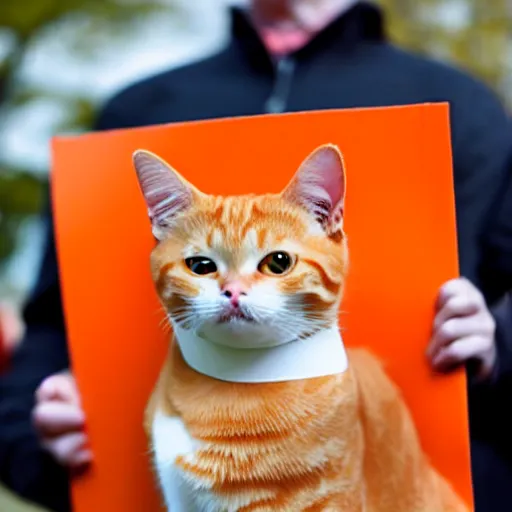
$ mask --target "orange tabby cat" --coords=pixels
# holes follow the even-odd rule
[[[347,245],[342,226],[345,180],[342,156],[334,145],[318,147],[304,162],[287,188],[280,195],[217,197],[202,194],[159,158],[146,151],[135,152],[134,162],[158,242],[151,256],[152,275],[160,298],[175,332],[165,364],[147,409],[145,423],[153,451],[155,467],[167,508],[173,512],[347,511],[352,512],[467,512],[467,508],[448,483],[429,463],[421,446],[411,417],[399,391],[372,356],[364,351],[350,351],[348,368],[342,364],[344,353],[337,325],[339,307],[347,270]],[[326,358],[327,349],[337,356]]]

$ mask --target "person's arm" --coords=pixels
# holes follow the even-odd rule
[[[489,300],[492,304],[490,309],[496,323],[496,329],[495,336],[497,352],[497,363],[492,381],[497,384],[512,389],[512,156],[507,163],[509,175],[505,182],[484,235],[484,255],[482,269],[484,278],[489,284]]]
[[[497,354],[497,359],[493,377],[490,382],[512,390],[512,293],[508,293],[495,305],[490,309],[496,323],[496,328],[495,335]]]
[[[37,283],[24,312],[24,318],[27,328],[23,341],[12,357],[7,372],[0,379],[0,478],[13,490],[24,497],[58,511],[68,510],[68,490],[67,475],[64,469],[57,465],[41,448],[31,421],[31,412],[34,405],[34,395],[36,389],[43,379],[68,367],[68,358],[60,292],[51,216],[47,215],[46,220],[47,239],[45,253]]]
[[[26,330],[24,338],[12,358],[6,373],[0,376],[0,479],[10,488],[25,498],[58,512],[69,510],[68,472],[51,457],[47,450],[43,449],[32,420],[36,390],[46,378],[67,369],[69,365],[65,327],[59,281],[52,217],[50,212],[45,217],[45,228],[47,233],[45,252],[37,282],[24,311]],[[126,115],[129,106],[117,97],[106,106],[95,125],[95,130],[105,130],[132,125]]]
[[[482,266],[482,276],[488,284],[487,294],[491,313],[496,323],[495,340],[497,355],[496,364],[490,384],[512,391],[512,158],[508,158],[506,165],[508,175],[503,182],[501,191],[492,212],[492,216],[484,235],[484,250]]]
[[[496,324],[495,342],[497,351],[497,362],[492,383],[499,383],[512,368],[512,345],[508,345],[511,334],[510,310],[505,310],[499,305],[504,296],[512,290],[512,121],[504,106],[495,95],[479,82],[469,78],[458,84],[458,93],[451,103],[452,134],[455,174],[455,185],[461,274],[471,280],[482,292]],[[471,247],[476,247],[478,251],[472,251]],[[470,370],[477,366],[470,364]]]

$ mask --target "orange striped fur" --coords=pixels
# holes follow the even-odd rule
[[[277,383],[256,384],[223,382],[196,372],[186,364],[174,339],[148,406],[144,423],[155,454],[155,466],[167,507],[176,512],[346,511],[351,512],[460,512],[468,510],[444,478],[429,463],[422,449],[411,417],[397,387],[389,379],[376,359],[365,351],[349,351],[349,368],[344,374]],[[288,187],[280,195],[215,197],[201,193],[155,155],[140,151],[133,157],[158,243],[151,256],[152,275],[162,304],[171,322],[203,334],[214,342],[243,348],[294,342],[336,324],[348,266],[347,243],[342,225],[345,182],[342,156],[335,147],[328,145],[315,150],[304,162]],[[168,420],[173,429],[164,435],[154,425]],[[171,500],[182,491],[186,503]],[[290,264],[281,273],[283,257]],[[284,256],[267,258],[278,251]]]

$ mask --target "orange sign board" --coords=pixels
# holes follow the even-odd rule
[[[349,241],[351,268],[340,320],[347,346],[367,346],[384,361],[389,374],[400,386],[412,412],[424,447],[435,467],[450,480],[467,503],[472,505],[465,378],[462,371],[450,376],[435,376],[428,367],[424,352],[429,339],[436,294],[442,283],[458,275],[457,252],[448,105],[439,104],[402,107],[300,113],[195,122],[89,134],[73,138],[57,138],[54,142],[53,192],[58,252],[71,355],[88,420],[88,432],[96,459],[89,473],[73,482],[75,512],[99,510],[133,512],[161,510],[161,503],[149,462],[147,442],[142,427],[143,411],[167,349],[168,338],[160,324],[163,317],[149,274],[149,254],[154,244],[145,207],[132,164],[132,153],[141,147],[160,155],[205,193],[226,194],[280,192],[307,154],[323,143],[336,143],[344,154],[347,171],[346,229]]]

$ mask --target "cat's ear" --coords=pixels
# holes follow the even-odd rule
[[[199,192],[168,164],[153,153],[143,150],[138,150],[133,155],[133,161],[139,182],[148,210],[154,236],[159,240],[163,239],[169,231],[176,216],[190,208]]]
[[[337,146],[329,144],[321,146],[312,152],[303,162],[295,175],[283,193],[283,198],[302,206],[311,213],[328,233],[332,234],[342,229],[345,194],[345,173],[343,157]]]

